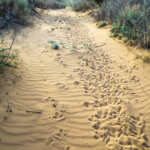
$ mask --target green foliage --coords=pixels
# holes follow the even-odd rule
[[[18,23],[24,24],[25,21],[26,23],[26,16],[31,13],[33,12],[34,7],[38,7],[46,9],[48,8],[57,9],[61,8],[65,8],[65,4],[64,0],[0,0],[0,16],[1,20],[0,21],[0,28],[2,28],[9,24]]]
[[[72,47],[71,51],[74,51],[72,52],[78,53],[78,52],[75,46],[73,44]]]
[[[99,24],[98,27],[99,28],[104,27],[108,24],[105,22],[103,22]]]
[[[105,20],[110,21],[114,23],[113,27],[111,31],[113,33],[113,37],[115,37],[117,33],[118,34],[126,38],[124,40],[125,43],[129,42],[129,44],[134,45],[140,44],[141,46],[145,48],[149,48],[150,46],[150,1],[148,0],[142,0],[144,1],[136,0],[131,0],[127,1],[119,0],[105,0],[101,6],[100,4],[100,7],[98,11],[98,15],[100,20]],[[122,37],[119,37],[119,39],[122,39]]]
[[[122,39],[122,35],[119,35],[118,39],[121,40]]]
[[[92,0],[72,0],[72,2],[73,10],[78,11],[83,11],[83,12],[87,10],[95,7],[95,2]]]
[[[124,43],[127,43],[128,41],[127,37],[126,39],[123,40]]]
[[[56,43],[55,41],[51,40],[52,41],[49,41],[47,42],[53,44]]]
[[[114,33],[112,37],[118,37],[120,35],[118,33]]]
[[[53,49],[58,50],[59,49],[59,45],[58,44],[54,44],[50,47]]]
[[[63,0],[34,0],[34,5],[37,7],[47,9],[49,8],[54,9],[59,9],[67,7],[66,6],[65,1]]]
[[[0,51],[0,68],[4,66],[6,66],[5,59],[8,57],[6,51],[9,50],[5,48],[1,48]]]
[[[20,22],[23,21],[24,21],[24,16],[29,13],[30,13],[30,9],[29,9],[27,0],[0,0],[0,16],[3,20],[3,23],[2,21],[0,27],[2,27],[7,23],[12,23],[18,19]]]
[[[68,31],[72,29],[69,27],[66,28],[67,32]]]

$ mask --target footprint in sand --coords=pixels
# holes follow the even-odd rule
[[[51,145],[55,144],[59,141],[61,140],[65,140],[65,138],[67,135],[67,134],[63,129],[59,129],[59,132],[58,132],[54,134],[50,137],[49,137],[47,142],[46,145]],[[68,146],[69,147],[70,148],[68,145],[66,148],[66,150]]]
[[[78,81],[74,81],[74,85],[79,86],[80,84],[80,82]]]
[[[93,127],[95,131],[95,135],[93,137],[94,139],[98,139],[102,141],[110,148],[114,148],[114,142],[116,143],[117,140],[119,150],[120,149],[124,147],[123,146],[127,147],[130,149],[134,148],[138,149],[139,147],[143,147],[148,148],[148,140],[145,134],[144,133],[144,124],[143,117],[141,116],[136,117],[132,115],[127,115],[123,110],[121,107],[121,106],[114,105],[111,107],[110,105],[109,108],[105,107],[103,107],[99,110],[93,115],[89,118],[87,119],[92,123],[92,127]]]
[[[62,85],[58,88],[65,90],[68,90],[70,88],[66,87],[66,85]]]
[[[68,90],[70,88],[65,85],[61,83],[57,83],[54,85],[59,86],[60,89],[64,90]]]
[[[84,102],[83,105],[84,106],[88,108],[89,108],[90,104],[89,102]]]
[[[70,78],[70,80],[74,79],[73,75],[68,75],[69,76],[67,76],[69,80]]]
[[[55,114],[51,117],[58,122],[61,122],[66,120],[67,119],[63,114],[62,112],[55,112]]]

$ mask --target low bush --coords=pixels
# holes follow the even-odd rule
[[[26,16],[32,12],[33,12],[34,7],[38,7],[47,9],[48,8],[56,9],[65,8],[65,4],[64,0],[0,0],[0,28],[2,28],[6,26],[7,24],[11,24],[15,22],[19,23],[23,23],[26,22]]]
[[[64,0],[38,0],[34,1],[34,6],[41,8],[48,9],[49,8],[54,9],[58,9],[65,8],[66,5],[65,4]]]
[[[96,3],[92,0],[75,0],[77,1],[73,1],[72,6],[73,4],[73,10],[78,11],[83,11],[83,12],[89,9],[94,8]]]
[[[116,32],[118,36],[122,36],[125,37],[125,43],[127,43],[127,42],[132,45],[136,45],[139,44],[143,47],[148,48],[150,47],[150,1],[148,0],[142,0],[144,1],[138,0],[128,0],[130,1],[122,0],[105,0],[102,5],[101,4],[98,10],[98,17],[100,20],[111,21],[114,25],[112,31],[114,36]]]
[[[107,22],[103,22],[99,24],[98,27],[99,28],[101,28],[107,26]]]
[[[11,60],[14,60],[16,57],[15,53],[11,53],[11,50],[13,46],[15,38],[15,30],[12,38],[12,41],[9,47],[7,48],[6,49],[7,45],[6,47],[7,43],[6,45],[7,38],[6,40],[1,39],[0,48],[0,72],[2,67],[3,69],[3,67],[6,66],[16,67],[16,63],[15,65],[13,65]]]
[[[12,23],[17,20],[19,22],[21,22],[25,20],[25,18],[24,18],[26,14],[30,13],[30,9],[29,9],[27,0],[0,0],[0,26],[1,28],[7,24],[8,24]]]

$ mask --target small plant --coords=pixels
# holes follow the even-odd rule
[[[2,118],[6,121],[8,118],[9,117],[5,116]]]
[[[54,44],[50,47],[53,49],[58,50],[59,49],[59,45],[58,44]]]
[[[83,42],[83,46],[87,48],[92,51],[92,49],[88,44],[84,43]]]
[[[128,41],[127,37],[126,39],[123,40],[124,43],[127,43]]]
[[[111,36],[114,37],[118,37],[120,35],[117,33],[115,33]]]
[[[56,28],[51,28],[51,31],[54,31],[55,29]]]
[[[56,42],[52,40],[47,42],[52,44],[56,43],[58,42]]]
[[[71,28],[67,27],[66,29],[67,31],[71,30]]]
[[[106,22],[103,22],[99,24],[98,27],[99,28],[105,27],[107,24]]]
[[[122,36],[120,34],[118,38],[120,41],[122,38]]]
[[[78,53],[78,52],[75,46],[73,45],[71,50],[74,52]]]

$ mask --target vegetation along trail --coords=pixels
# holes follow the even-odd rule
[[[41,17],[34,17],[33,26],[24,28],[16,37],[13,49],[19,50],[19,58],[20,62],[16,70],[7,80],[1,78],[0,93],[1,100],[0,103],[0,150],[103,150],[107,149],[118,150],[148,150],[150,143],[150,75],[149,65],[141,62],[135,59],[135,55],[130,52],[127,48],[113,39],[109,39],[109,31],[108,27],[101,29],[97,29],[93,23],[93,19],[86,15],[74,12],[67,8],[62,10],[45,10],[41,12]]]

